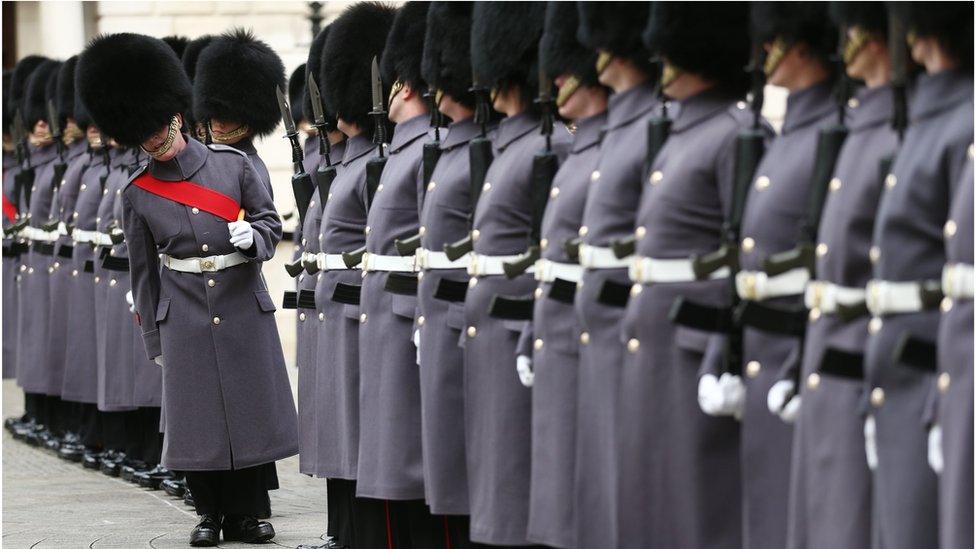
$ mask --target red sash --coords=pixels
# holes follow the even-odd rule
[[[221,193],[189,181],[166,181],[160,180],[145,172],[132,181],[134,185],[150,193],[184,205],[194,207],[212,214],[229,222],[236,221],[241,207],[236,200]]]
[[[18,213],[16,206],[10,201],[6,195],[2,195],[2,210],[3,216],[12,221],[15,219]]]

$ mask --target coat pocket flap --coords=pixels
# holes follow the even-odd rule
[[[402,317],[407,318],[412,320],[415,317],[417,308],[417,298],[414,296],[401,295],[395,294],[392,297],[392,310],[395,315]]]
[[[516,332],[520,334],[525,328],[528,324],[529,321],[519,320],[502,320],[502,326],[507,329],[511,331]]]
[[[343,313],[346,318],[354,320],[359,321],[360,315],[360,309],[359,305],[345,304],[343,307]]]
[[[463,303],[449,303],[445,321],[448,327],[459,331],[463,329],[464,325],[464,308]]]
[[[170,303],[170,298],[164,298],[159,300],[156,310],[155,321],[160,322],[166,318],[168,314]]]
[[[269,291],[265,290],[255,291],[254,293],[260,309],[264,312],[273,312],[277,310]]]
[[[677,347],[685,350],[692,351],[704,354],[709,344],[710,334],[704,331],[696,330],[681,326],[678,326],[675,331],[675,343]]]

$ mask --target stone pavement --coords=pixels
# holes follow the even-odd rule
[[[189,547],[186,540],[197,519],[192,509],[161,491],[151,491],[59,459],[49,452],[34,448],[15,440],[3,429],[2,448],[2,537],[0,544],[4,549],[85,548],[110,549]],[[310,478],[299,473],[297,457],[277,463],[281,488],[271,492],[272,521],[277,533],[273,544],[284,547],[318,543],[327,525],[325,480]],[[280,264],[292,255],[290,244],[282,243],[275,258],[264,269],[270,291],[278,303],[285,287],[291,284]],[[279,310],[276,314],[293,389],[298,372],[293,368],[295,312]],[[2,391],[2,414],[4,418],[23,414],[23,395],[12,380],[4,380]],[[244,544],[221,544],[221,547],[256,547]]]

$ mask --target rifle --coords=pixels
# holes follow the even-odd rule
[[[300,219],[299,223],[304,227],[304,222],[314,188],[310,175],[305,170],[303,164],[304,154],[299,141],[298,132],[294,121],[291,116],[290,109],[285,95],[279,85],[276,89],[278,101],[286,131],[285,137],[289,139],[292,151],[293,170],[292,185]]]
[[[752,123],[750,127],[741,131],[737,136],[732,201],[722,227],[722,243],[717,251],[692,257],[693,269],[697,278],[704,279],[723,267],[729,268],[728,290],[730,296],[728,309],[696,303],[683,297],[676,298],[669,313],[669,318],[674,323],[702,330],[727,334],[725,345],[725,370],[735,376],[741,375],[742,363],[743,330],[741,324],[735,321],[732,312],[739,306],[740,300],[736,289],[735,276],[739,270],[739,244],[742,219],[750,187],[756,171],[765,151],[766,134],[763,129],[761,112],[764,100],[764,56],[762,44],[756,40],[749,65],[746,69],[751,75],[750,107],[752,115]]]
[[[53,195],[47,223],[42,226],[42,230],[49,231],[57,230],[59,219],[56,215],[59,211],[60,195],[60,188],[66,171],[68,166],[65,157],[65,145],[63,141],[63,135],[55,106],[53,101],[49,100],[47,104],[48,116],[50,123],[53,138],[56,144],[58,152],[58,162],[53,166],[52,182],[51,186]]]
[[[30,152],[27,142],[28,138],[21,110],[16,109],[13,127],[13,136],[16,143],[16,153],[18,162],[22,169],[15,177],[14,187],[15,191],[15,200],[21,220],[15,225],[16,231],[27,225],[26,216],[29,210],[31,189],[33,182],[35,168],[31,165]]]

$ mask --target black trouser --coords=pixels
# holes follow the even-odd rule
[[[106,450],[113,450],[121,452],[125,451],[128,445],[127,429],[128,417],[132,412],[99,412],[101,419],[101,436],[103,445]]]
[[[268,504],[268,497],[266,485],[266,464],[245,469],[216,471],[186,471],[185,476],[186,483],[192,494],[198,515],[233,515],[258,516],[263,512]]]
[[[99,448],[103,445],[102,432],[102,413],[97,409],[97,405],[93,403],[81,403],[79,414],[79,434],[81,438],[81,443],[87,447]]]
[[[160,407],[143,407],[131,412],[126,412],[125,421],[125,452],[128,457],[144,461],[151,466],[157,465],[160,461],[162,446],[162,435],[159,431],[160,417]]]
[[[433,546],[445,549],[478,549],[491,547],[486,545],[470,541],[470,517],[467,515],[441,515],[434,517],[442,522],[443,538],[438,545]]]
[[[341,546],[357,549],[433,549],[465,546],[450,544],[454,537],[448,529],[448,524],[444,517],[433,517],[423,500],[392,501],[356,497],[356,482],[351,480],[327,479],[327,496],[329,523],[327,532]],[[466,528],[461,534],[467,542]]]
[[[45,395],[34,393],[24,392],[25,406],[25,415],[27,419],[33,419],[38,423],[42,422],[43,408],[43,400]]]

